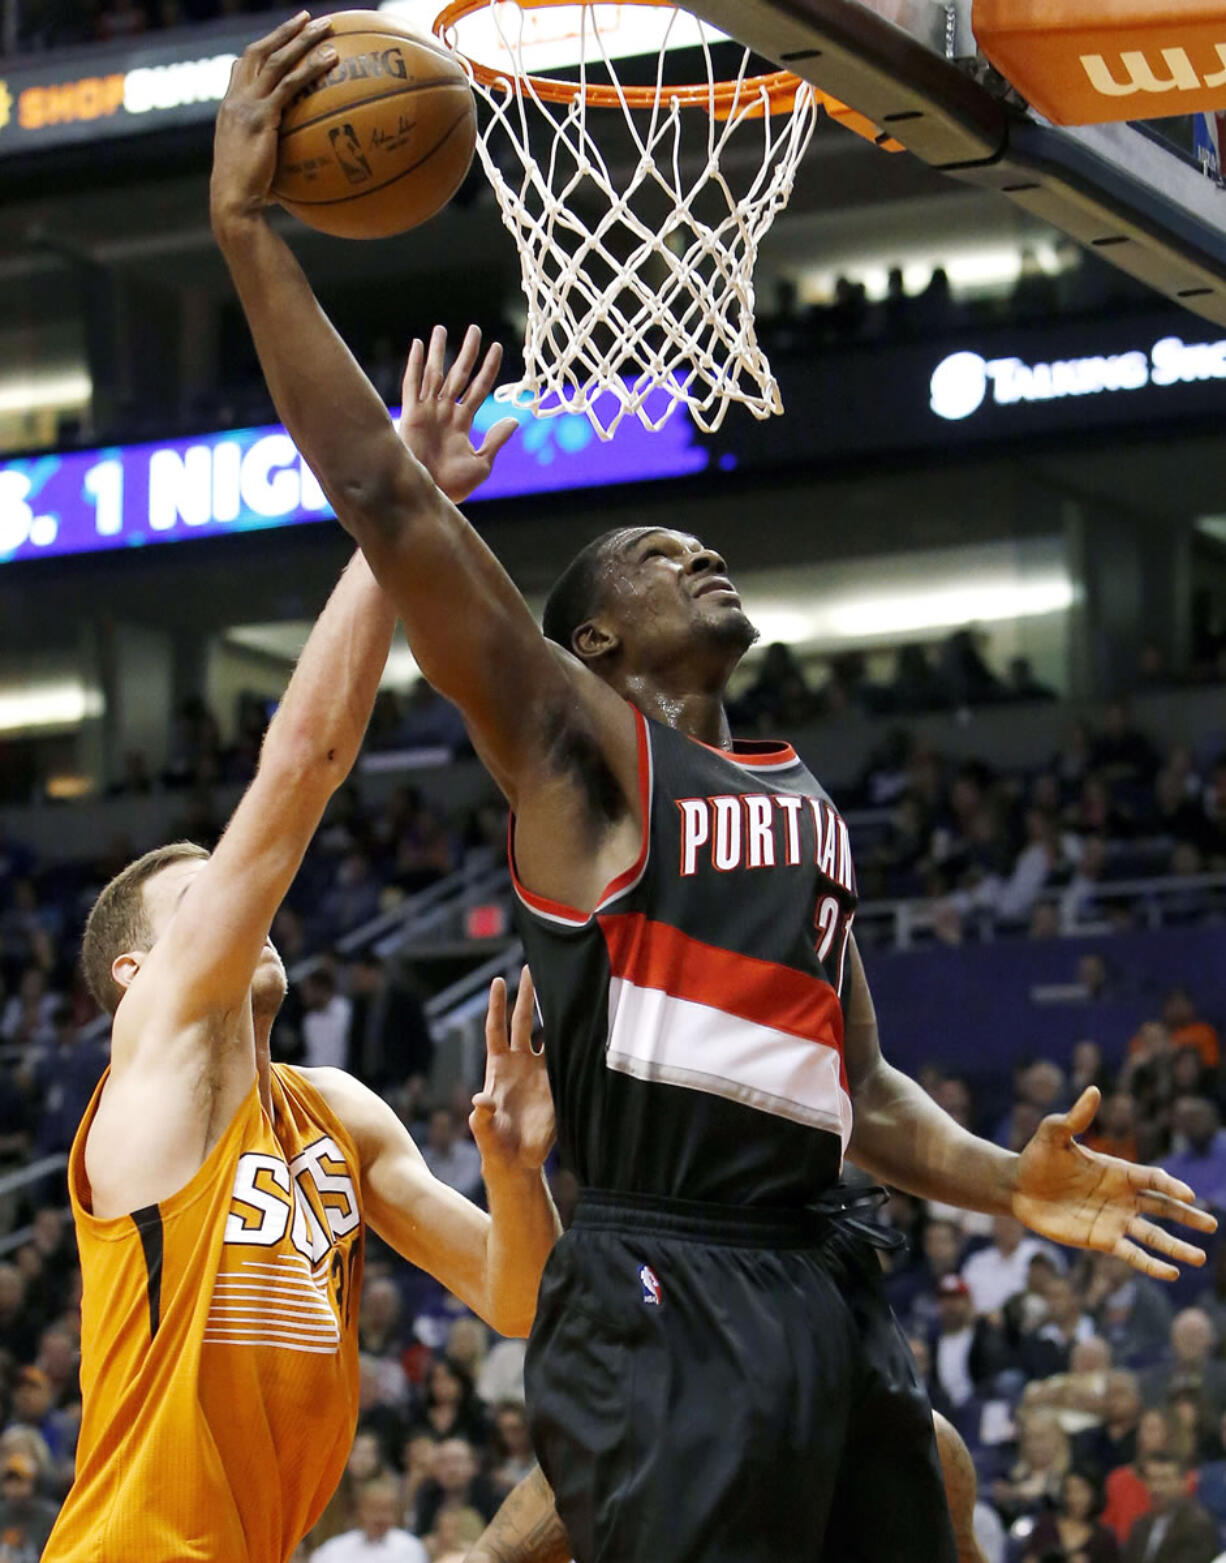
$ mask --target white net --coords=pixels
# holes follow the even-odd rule
[[[811,88],[799,83],[794,102],[779,108],[767,86],[754,83],[746,50],[733,86],[718,91],[710,41],[698,34],[710,92],[701,106],[684,106],[663,78],[676,10],[661,12],[665,37],[651,93],[625,89],[600,25],[600,4],[576,4],[580,89],[566,105],[547,101],[524,65],[528,6],[500,0],[489,7],[502,58],[515,64],[490,84],[473,83],[491,110],[477,142],[479,154],[520,252],[522,288],[527,302],[523,377],[496,394],[541,416],[583,412],[605,440],[631,414],[655,431],[684,403],[702,431],[718,430],[731,403],[742,403],[760,420],[783,410],[779,389],[755,329],[754,269],[760,242],[790,198],[797,168],[817,123],[818,105]],[[596,71],[612,108],[588,104],[589,67]],[[463,42],[452,28],[445,40],[463,53]],[[740,170],[741,190],[735,189],[731,167]]]

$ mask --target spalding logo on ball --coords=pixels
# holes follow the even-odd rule
[[[450,201],[465,179],[475,150],[477,127],[475,101],[463,68],[449,52],[381,12],[353,11],[333,15],[331,42],[341,57],[331,71],[295,100],[283,117],[273,196],[304,223],[334,236],[375,239],[401,233],[430,219]]]

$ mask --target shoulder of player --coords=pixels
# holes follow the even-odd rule
[[[545,763],[536,765],[526,780],[533,793],[556,793],[559,786],[578,785],[585,796],[607,793],[604,777],[613,779],[619,792],[632,804],[637,796],[638,750],[638,719],[632,706],[571,653],[549,642],[549,650],[562,677],[555,692],[539,701],[534,715],[538,753]],[[522,811],[525,787],[521,779],[516,809]]]
[[[352,1139],[365,1168],[393,1139],[402,1150],[406,1141],[416,1149],[410,1133],[387,1102],[355,1077],[342,1069],[331,1067],[302,1068],[297,1072],[319,1095]]]
[[[635,741],[635,721],[632,707],[574,654],[553,642],[544,641],[546,652],[555,675],[540,682],[530,708],[524,712],[525,719],[533,721],[547,740],[567,731],[595,733],[604,743],[628,743],[632,754]]]
[[[368,1118],[376,1107],[387,1107],[375,1093],[349,1073],[337,1067],[297,1068],[296,1073],[312,1087],[349,1129]]]
[[[574,699],[572,709],[577,713],[583,711],[615,728],[620,728],[633,739],[634,729],[633,709],[628,702],[571,652],[553,642],[546,642],[548,649],[565,681],[565,687]]]

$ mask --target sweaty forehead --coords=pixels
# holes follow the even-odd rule
[[[697,551],[703,546],[699,540],[692,535],[672,529],[656,527],[636,527],[626,529],[612,540],[611,553],[623,557],[629,556],[641,544],[648,539],[663,539],[673,541],[689,551]]]

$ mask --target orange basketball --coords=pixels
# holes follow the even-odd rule
[[[476,105],[464,70],[447,50],[407,29],[392,16],[366,10],[334,14],[331,41],[341,58],[330,72],[295,100],[283,118],[273,196],[304,223],[337,237],[382,238],[413,228],[438,213],[455,194],[470,168],[476,140]]]

